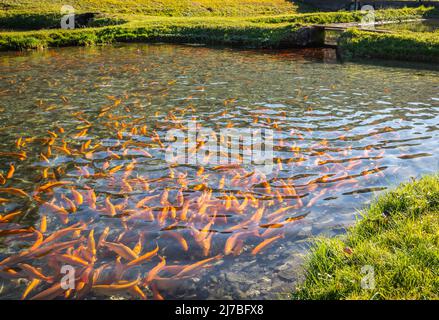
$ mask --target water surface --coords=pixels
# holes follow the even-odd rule
[[[132,44],[99,48],[70,48],[28,53],[0,54],[0,168],[5,178],[13,164],[15,171],[2,187],[24,190],[29,197],[2,191],[1,216],[20,211],[11,220],[0,222],[1,299],[20,298],[30,281],[36,277],[24,264],[37,268],[46,276],[27,297],[41,294],[47,298],[81,298],[140,297],[144,294],[151,298],[272,298],[289,290],[297,279],[296,271],[309,238],[321,234],[336,234],[354,222],[360,210],[378,194],[402,182],[438,171],[439,72],[408,65],[392,66],[337,63],[331,50],[248,51],[185,46]],[[264,175],[250,165],[223,167],[208,165],[169,164],[165,159],[167,143],[165,136],[170,129],[184,129],[190,119],[216,132],[225,127],[274,130],[274,171]],[[46,292],[61,280],[61,266],[74,264],[81,288],[66,293],[59,289],[54,296]],[[127,247],[139,257],[150,251],[152,256],[129,268],[132,252],[126,252]],[[109,289],[105,286],[131,283],[141,279],[126,290]],[[50,242],[47,237],[72,226],[71,230]],[[33,246],[41,248],[38,254],[23,254]],[[101,239],[108,230],[107,245]],[[124,246],[121,253],[113,244]],[[67,247],[49,247],[65,243]],[[38,243],[39,235],[47,242]],[[52,181],[62,182],[50,187]]]

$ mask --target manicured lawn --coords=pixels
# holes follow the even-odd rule
[[[291,13],[296,12],[298,6],[292,2],[285,0],[71,0],[66,2],[65,0],[1,0],[0,9],[5,9],[38,13],[39,12],[59,12],[61,6],[67,4],[71,5],[76,9],[83,12],[88,11],[110,13],[144,14],[149,15],[184,16],[207,15],[219,15],[228,16],[233,15],[242,16],[251,15]]]
[[[296,33],[300,28],[309,24],[360,21],[362,16],[360,12],[330,12],[322,13],[293,14],[272,16],[242,17],[176,17],[150,16],[130,14],[109,14],[102,17],[96,22],[98,26],[107,25],[103,27],[88,28],[72,30],[62,30],[56,29],[33,31],[7,32],[0,33],[0,50],[18,50],[62,46],[103,44],[120,41],[141,41],[145,42],[162,41],[179,43],[184,42],[227,45],[233,45],[249,47],[279,47],[286,43],[294,44]],[[28,12],[29,16],[2,11],[0,15],[0,25],[5,28],[16,29],[23,25],[31,25],[35,28],[59,24],[59,16],[52,14],[35,14]],[[432,10],[424,7],[415,9],[385,10],[377,12],[377,20],[391,19],[410,19],[424,16]]]
[[[306,267],[306,280],[298,290],[291,296],[295,299],[439,299],[439,176],[424,178],[418,181],[406,184],[378,199],[365,214],[364,218],[351,228],[344,237],[319,239],[310,254]],[[374,289],[371,276],[374,269]],[[368,289],[363,285],[370,285]]]
[[[372,58],[379,59],[387,59],[411,61],[439,62],[439,31],[433,32],[409,32],[409,31],[392,34],[388,34],[374,33],[357,30],[351,30],[344,33],[339,40],[339,48],[341,55],[346,59]]]

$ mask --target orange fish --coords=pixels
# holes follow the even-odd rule
[[[63,254],[65,255],[61,255],[57,256],[57,260],[69,264],[82,266],[86,267],[89,266],[89,263],[81,258],[73,255]]]
[[[186,221],[188,217],[189,207],[190,206],[189,201],[185,201],[185,202],[181,211],[180,218],[182,221]]]
[[[268,215],[268,218],[271,219],[274,217],[275,217],[287,211],[292,210],[296,208],[296,206],[287,206],[289,207],[284,207],[279,209],[272,213]]]
[[[109,233],[110,229],[109,227],[106,227],[100,237],[97,244],[97,248],[101,247],[106,241],[106,239]]]
[[[157,245],[155,249],[129,262],[127,265],[129,267],[142,264],[144,262],[149,260],[157,254],[159,250],[159,246]]]
[[[39,192],[43,192],[47,191],[56,187],[62,186],[70,184],[72,184],[72,182],[68,181],[57,181],[53,182],[50,182],[44,185],[39,187],[38,190]]]
[[[41,273],[41,271],[34,267],[30,265],[22,263],[18,264],[18,265],[23,271],[23,272],[31,278],[33,279],[37,279],[49,282],[52,281],[51,278],[46,276]]]
[[[265,240],[255,247],[252,251],[252,255],[255,255],[259,253],[260,251],[273,242],[283,237],[283,235],[279,235]]]
[[[71,192],[75,201],[77,205],[82,205],[83,203],[83,198],[82,194],[73,188],[72,187]]]
[[[166,264],[166,262],[165,258],[161,257],[160,256],[161,261],[160,263],[150,270],[145,280],[144,284],[146,285],[150,283],[157,275],[163,268]]]
[[[85,227],[79,223],[76,224],[71,226],[60,230],[56,231],[46,238],[43,242],[43,244],[46,244],[52,242],[61,238],[65,236],[78,230],[81,230]]]
[[[114,205],[111,203],[109,195],[105,200],[105,207],[108,214],[113,217],[117,215],[117,211]]]
[[[29,294],[31,292],[40,284],[41,280],[36,278],[32,280],[26,288],[21,298],[22,300],[26,299],[26,298]]]
[[[64,290],[61,286],[61,282],[57,283],[56,283],[51,287],[37,294],[30,299],[32,300],[51,300],[63,294],[66,290]]]
[[[234,248],[239,236],[242,234],[238,233],[234,233],[236,234],[232,234],[226,241],[224,250],[224,254],[227,255],[231,254],[233,252],[233,248]]]
[[[88,239],[88,244],[87,242],[88,248],[93,257],[95,257],[97,252],[96,248],[96,244],[94,236],[94,229],[92,229],[89,234]]]
[[[45,206],[51,210],[53,212],[57,214],[61,221],[65,224],[66,224],[70,221],[69,220],[68,216],[69,214],[65,208],[58,206],[53,203],[45,203],[44,206]]]
[[[24,191],[20,189],[16,188],[0,188],[0,193],[5,193],[14,195],[22,197],[29,198],[29,195]]]
[[[39,228],[41,233],[45,233],[47,230],[47,216],[43,215],[45,216],[42,216],[40,223],[40,228]]]
[[[137,208],[141,208],[145,206],[147,203],[156,198],[160,196],[159,195],[155,195],[153,196],[148,196],[139,201],[136,205]]]
[[[123,258],[130,261],[134,260],[138,258],[138,255],[132,250],[128,247],[120,243],[116,243],[106,242],[103,245]]]
[[[33,251],[39,247],[43,242],[44,237],[43,236],[42,232],[35,230],[36,235],[37,233],[37,238],[34,243],[28,250],[29,252]]]
[[[11,164],[8,172],[6,176],[6,179],[10,179],[14,176],[15,170],[15,168],[13,164]]]
[[[133,249],[133,253],[134,251],[138,256],[141,253],[142,249],[142,236],[139,236],[138,242],[137,243]]]
[[[10,152],[0,152],[0,156],[8,157],[12,157],[17,158],[20,160],[25,160],[27,157],[26,152],[23,151],[18,153]]]
[[[184,238],[180,233],[176,232],[174,232],[170,231],[166,233],[167,235],[172,237],[176,239],[179,243],[181,246],[183,250],[187,252],[189,249],[187,241]]]
[[[4,216],[1,216],[0,214],[0,222],[3,223],[9,222],[13,220],[16,217],[22,214],[22,212],[20,211],[16,211],[11,213],[10,213]]]
[[[174,277],[177,278],[182,277],[189,274],[193,271],[197,269],[201,268],[207,264],[216,260],[222,259],[223,255],[217,255],[217,256],[200,261],[197,262],[188,266],[187,266]]]
[[[135,286],[137,286],[139,282],[139,280],[138,279],[131,282],[120,282],[115,284],[105,285],[93,285],[92,290],[98,293],[109,295],[112,295],[119,292],[124,292]]]
[[[136,296],[143,300],[146,300],[147,298],[145,294],[138,285],[136,285],[134,286],[129,288],[128,291],[134,296]]]

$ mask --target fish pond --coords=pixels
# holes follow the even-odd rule
[[[275,51],[236,50],[195,46],[129,44],[103,47],[55,49],[37,52],[0,54],[0,299],[7,299],[252,299],[285,298],[301,278],[300,268],[311,239],[317,235],[339,235],[359,217],[359,212],[378,194],[410,179],[437,172],[439,164],[439,71],[426,66],[338,63],[333,49],[314,49]],[[199,150],[205,153],[206,136],[196,134],[194,145],[185,149],[186,161],[171,161],[168,157],[174,130],[188,134],[191,123],[214,134],[224,129],[271,131],[273,166],[268,172],[251,162],[223,164],[198,161]],[[216,134],[218,144],[230,145]]]

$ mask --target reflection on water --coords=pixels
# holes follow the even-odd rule
[[[352,224],[358,211],[376,195],[397,183],[438,170],[439,72],[402,68],[335,63],[333,50],[313,50],[269,52],[221,50],[198,47],[162,45],[124,45],[104,48],[73,48],[25,54],[4,54],[0,56],[0,165],[2,185],[0,191],[0,275],[2,286],[0,297],[79,298],[125,296],[133,298],[265,297],[279,286],[279,281],[291,281],[284,263],[285,253],[292,252],[302,239]],[[166,134],[170,129],[184,129],[190,119],[217,132],[223,128],[268,128],[274,130],[274,170],[267,175],[250,166],[169,165],[165,160]],[[75,267],[75,289],[65,291],[60,285],[64,264]],[[234,294],[227,287],[231,283],[240,284]],[[252,283],[260,285],[252,291]]]
[[[424,32],[433,32],[439,29],[439,20],[433,19],[429,20],[412,22],[408,22],[391,24],[380,25],[375,28],[382,30],[401,31]]]

